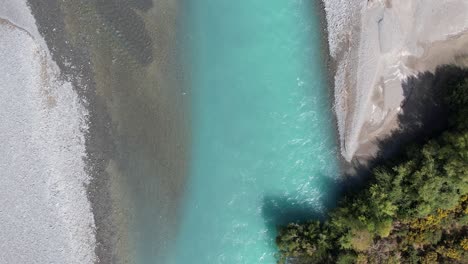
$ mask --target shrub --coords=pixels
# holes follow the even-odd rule
[[[360,251],[365,251],[369,248],[373,241],[372,236],[369,231],[365,230],[360,230],[358,231],[354,231],[353,233],[353,237],[351,238],[351,242],[352,248],[359,252]]]
[[[432,252],[428,252],[422,259],[422,264],[432,264],[437,263],[438,258],[438,254],[436,252],[430,251]]]
[[[347,253],[339,255],[337,262],[337,264],[355,264],[357,259],[357,256],[353,253]]]

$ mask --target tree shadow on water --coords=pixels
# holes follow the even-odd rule
[[[268,236],[271,241],[275,241],[277,235],[277,231],[279,227],[287,225],[289,223],[296,222],[298,223],[305,222],[312,219],[319,219],[323,218],[323,214],[319,211],[312,204],[287,196],[276,196],[270,195],[263,198],[262,214],[267,230]]]
[[[404,100],[401,106],[402,110],[398,116],[399,128],[387,137],[377,142],[379,149],[376,157],[363,163],[357,160],[350,165],[354,170],[352,174],[348,174],[345,170],[339,181],[326,177],[320,177],[326,181],[315,187],[323,194],[327,194],[319,199],[322,205],[319,209],[316,203],[312,203],[309,199],[315,199],[316,197],[294,193],[287,195],[280,195],[270,194],[265,196],[263,200],[262,214],[271,239],[275,238],[277,234],[277,228],[292,223],[301,223],[314,220],[324,220],[327,216],[328,211],[336,206],[336,202],[345,194],[351,196],[359,191],[370,182],[373,169],[390,161],[397,162],[407,145],[425,143],[428,139],[438,136],[449,127],[448,115],[450,108],[445,99],[450,91],[446,87],[459,83],[468,77],[468,70],[454,66],[440,66],[434,73],[426,72],[409,78],[402,83],[404,96]]]
[[[314,220],[322,220],[326,218],[326,211],[336,206],[336,197],[339,192],[338,186],[340,182],[327,176],[323,176],[320,182],[315,188],[320,191],[321,195],[320,197],[310,197],[310,194],[301,194],[298,192],[286,195],[275,195],[273,194],[265,195],[263,199],[262,214],[269,236],[273,241],[276,237],[278,227],[286,225],[290,223],[302,223]]]

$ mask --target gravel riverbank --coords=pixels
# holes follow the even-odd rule
[[[0,76],[1,84],[0,95],[2,102],[0,109],[0,139],[2,143],[0,165],[0,184],[2,188],[0,199],[3,204],[0,213],[0,239],[0,263],[94,263],[96,259],[95,252],[95,223],[86,191],[90,178],[85,169],[85,134],[88,129],[87,122],[88,112],[81,102],[71,83],[61,78],[61,74],[37,28],[30,10],[25,1],[16,0],[3,3],[0,9]]]

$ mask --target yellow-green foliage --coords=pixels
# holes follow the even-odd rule
[[[438,227],[444,219],[448,217],[449,215],[453,210],[447,210],[437,209],[437,213],[432,215],[429,215],[423,218],[417,218],[411,221],[409,225],[412,229],[423,231],[428,230],[430,230]]]
[[[468,238],[463,238],[465,239],[461,240],[460,244],[461,248],[465,251],[468,251]]]
[[[382,238],[385,238],[389,236],[391,232],[393,227],[393,223],[392,219],[387,219],[377,224],[376,233],[376,234]]]
[[[360,230],[352,233],[351,244],[353,249],[359,252],[360,251],[365,251],[371,246],[372,242],[372,235],[366,230]]]
[[[433,264],[437,263],[438,258],[438,254],[435,252],[428,252],[423,258],[421,262],[423,263],[421,264]]]
[[[461,260],[461,251],[451,247],[448,248],[441,246],[436,249],[436,250],[439,254],[450,259],[457,260]]]
[[[368,264],[368,260],[367,256],[363,254],[359,254],[357,257],[356,264]]]

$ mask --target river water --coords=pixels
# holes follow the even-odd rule
[[[274,263],[276,226],[322,215],[325,208],[333,204],[336,180],[340,173],[334,124],[323,56],[322,38],[317,6],[307,0],[117,0],[71,1],[28,1],[41,29],[60,67],[71,75],[84,76],[76,79],[75,86],[90,109],[90,131],[87,140],[89,167],[93,180],[88,188],[96,225],[97,254],[103,263],[213,264]]]
[[[309,1],[297,0],[242,1],[222,0],[199,0],[195,1],[185,1],[182,25],[182,46],[187,53],[186,64],[191,77],[190,82],[192,146],[187,187],[182,201],[178,236],[167,263],[219,264],[264,263],[275,263],[275,252],[274,239],[277,225],[318,215],[333,202],[334,185],[339,172],[334,128],[322,57],[321,34],[317,7]]]

